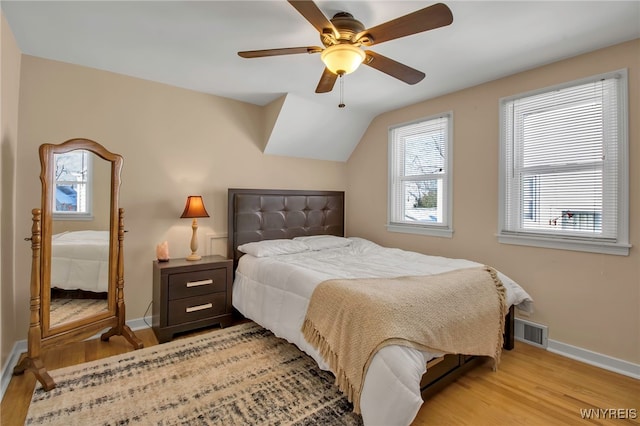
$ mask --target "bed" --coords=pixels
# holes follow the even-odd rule
[[[322,369],[331,370],[317,349],[304,338],[301,330],[314,289],[321,283],[336,278],[389,277],[408,275],[427,275],[480,266],[467,260],[436,257],[382,247],[370,241],[355,237],[344,238],[344,193],[339,191],[312,191],[228,189],[228,252],[234,263],[233,305],[241,314],[296,345],[315,360]],[[388,345],[376,352],[366,370],[359,406],[365,425],[408,425],[415,417],[425,397],[445,385],[458,375],[484,360],[479,357],[423,351],[400,345]],[[506,291],[506,299],[509,309],[505,322],[504,348],[513,349],[513,307],[530,311],[532,301],[528,294],[512,280],[498,272]],[[303,239],[310,236],[331,236],[335,238]],[[307,250],[296,243],[318,246]]]
[[[64,232],[53,235],[52,239],[51,272],[51,285],[53,297],[65,297],[92,298],[106,296],[108,289],[109,259],[109,231],[84,230]]]

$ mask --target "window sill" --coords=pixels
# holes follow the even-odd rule
[[[612,243],[593,241],[579,241],[567,239],[548,238],[543,236],[513,235],[499,234],[497,235],[499,243],[556,249],[606,254],[615,255],[628,256],[629,252],[630,244]]]
[[[452,238],[453,234],[453,230],[449,228],[444,226],[440,227],[432,226],[417,225],[405,224],[386,224],[387,231],[394,232],[416,234],[440,237],[447,238]]]

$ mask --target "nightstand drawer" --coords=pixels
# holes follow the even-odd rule
[[[219,292],[203,296],[199,296],[170,301],[169,305],[167,322],[169,326],[188,322],[220,315],[226,313],[226,306],[225,301],[227,293]]]
[[[227,269],[223,268],[205,270],[180,273],[174,273],[169,275],[168,295],[169,300],[172,300],[218,292],[222,292],[226,290]]]

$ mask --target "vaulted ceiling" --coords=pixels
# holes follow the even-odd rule
[[[324,67],[318,54],[303,54],[247,59],[238,56],[237,51],[304,46],[321,46],[318,31],[286,1],[3,1],[1,6],[21,51],[26,54],[114,72],[261,105],[269,105],[271,130],[266,133],[265,153],[340,161],[346,161],[372,119],[384,112],[579,54],[640,37],[640,1],[447,1],[454,17],[451,25],[372,46],[372,50],[424,72],[427,78],[412,86],[365,65],[343,78],[345,108],[337,108],[340,101],[339,83],[330,93],[314,94]],[[315,2],[328,19],[338,12],[348,12],[369,28],[433,4],[427,1],[319,1]]]

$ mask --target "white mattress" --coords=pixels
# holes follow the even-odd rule
[[[52,239],[51,272],[51,288],[55,287],[70,290],[81,290],[97,292],[108,292],[109,256],[109,231],[82,231],[66,232],[54,235]]]
[[[300,331],[311,295],[316,285],[328,279],[341,278],[388,277],[436,274],[453,270],[479,266],[480,264],[466,260],[429,256],[397,249],[385,248],[364,239],[350,238],[352,242],[349,246],[323,250],[265,257],[244,256],[240,258],[233,287],[233,304],[243,315],[292,343],[314,358],[321,368],[328,370],[328,366],[316,350],[307,343]],[[442,354],[425,353],[405,346],[386,346],[374,356],[366,375],[361,398],[361,410],[365,425],[410,425],[423,402],[420,393],[420,379],[425,372],[427,360]],[[532,311],[532,301],[529,295],[517,284],[503,274],[498,273],[506,289],[506,298],[509,306],[514,305],[525,311]]]

